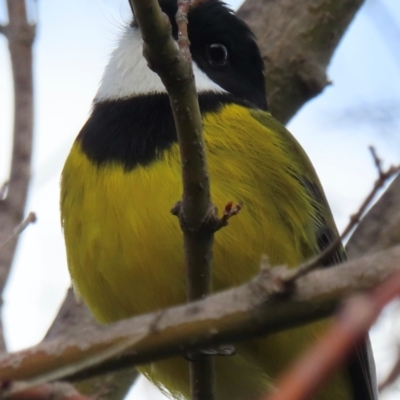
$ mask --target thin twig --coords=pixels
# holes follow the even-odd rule
[[[176,16],[176,20],[178,28],[178,44],[181,55],[186,62],[191,63],[192,60],[190,50],[190,43],[188,35],[188,14],[189,10],[190,2],[189,0],[177,0],[178,10]]]
[[[375,149],[371,146],[370,148],[376,168],[378,172],[378,177],[373,186],[373,187],[355,214],[351,215],[350,220],[348,224],[340,236],[333,241],[326,249],[313,259],[295,269],[287,270],[282,277],[282,282],[288,284],[295,281],[298,278],[319,267],[333,255],[341,245],[343,240],[350,234],[353,229],[360,221],[363,215],[380,189],[384,186],[386,182],[400,171],[400,165],[395,166],[391,166],[385,171],[382,170],[381,165],[381,160],[377,157]]]
[[[370,151],[376,168],[378,172],[378,176],[381,177],[383,177],[385,173],[384,172],[382,168],[382,161],[380,157],[378,155],[376,150],[374,146],[370,146],[368,147]]]
[[[378,252],[396,245],[400,243],[399,226],[400,228],[400,209],[399,205],[400,193],[400,173],[393,180],[385,191],[364,217],[351,236],[346,245],[346,252],[349,259],[355,259],[361,256]]]
[[[19,225],[15,227],[13,231],[6,240],[6,241],[1,244],[0,245],[0,251],[4,248],[5,248],[8,243],[22,233],[31,223],[35,223],[37,220],[36,215],[34,212],[30,212],[26,218],[26,219],[22,221]]]

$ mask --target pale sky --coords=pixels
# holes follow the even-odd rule
[[[11,350],[16,350],[36,343],[40,341],[62,300],[69,283],[58,213],[58,186],[60,171],[73,141],[88,116],[93,98],[109,54],[117,42],[123,24],[129,20],[129,8],[126,0],[71,0],[67,2],[51,0],[40,0],[37,18],[39,23],[35,52],[36,117],[33,170],[30,200],[27,209],[37,212],[38,223],[28,228],[22,236],[18,254],[5,294],[4,316],[7,342]],[[387,165],[391,162],[400,162],[400,2],[396,0],[369,0],[354,21],[338,49],[329,69],[329,76],[333,83],[324,93],[308,103],[287,126],[307,151],[319,175],[334,213],[339,228],[343,228],[350,214],[354,212],[372,185],[376,174],[367,146],[373,144]],[[12,101],[11,82],[6,42],[0,37],[0,182],[6,180],[9,162]],[[387,315],[371,333],[380,377],[390,369],[394,345],[399,328],[393,315],[386,311]],[[141,382],[133,397],[139,399],[154,398],[153,394],[145,397],[142,390],[150,390]],[[396,394],[387,393],[381,397],[385,400],[395,399]],[[4,20],[4,1],[0,1],[0,18]],[[241,2],[227,2],[235,7]]]

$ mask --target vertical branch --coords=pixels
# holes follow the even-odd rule
[[[210,183],[207,166],[201,118],[193,74],[189,88],[190,94],[187,99],[191,102],[191,112],[196,114],[195,124],[185,127],[187,118],[191,118],[190,112],[185,115],[182,111],[186,104],[186,98],[177,108],[173,107],[174,118],[177,131],[181,157],[183,188],[183,198],[178,215],[184,235],[184,248],[187,276],[187,293],[188,301],[193,301],[206,297],[212,290],[212,254],[214,231],[206,226],[215,209],[211,202]],[[192,400],[214,400],[215,387],[215,358],[198,353],[190,363],[190,383]],[[190,4],[189,0],[178,0],[178,10],[176,18],[178,29],[178,43],[181,56],[183,60],[189,67],[192,75],[191,68],[192,64],[187,26],[187,18]],[[170,94],[171,104],[176,101]]]
[[[144,40],[144,54],[150,66],[160,77],[168,93],[176,127],[181,157],[183,189],[183,199],[171,210],[179,219],[184,237],[184,251],[188,282],[188,300],[190,301],[205,297],[211,290],[211,272],[213,236],[218,224],[215,207],[211,203],[209,176],[207,169],[204,140],[202,133],[202,124],[192,67],[187,30],[187,15],[190,5],[189,0],[179,0],[176,18],[179,30],[179,51],[171,35],[171,28],[168,18],[162,13],[157,0],[130,0]],[[212,358],[198,354],[195,361],[190,362],[192,395],[192,400],[212,400],[214,396],[214,371]]]
[[[189,47],[189,42],[187,30],[187,14],[189,10],[189,0],[178,0],[178,12],[176,17],[179,31],[178,38],[180,59],[187,70],[187,84],[181,88],[165,82],[167,90],[170,96],[179,143],[182,169],[183,198],[174,209],[173,213],[178,215],[184,235],[184,250],[187,270],[188,300],[193,301],[206,296],[211,290],[211,271],[213,236],[214,231],[207,226],[214,209],[211,201],[209,176],[207,168],[204,139],[202,132],[202,124],[193,74],[191,67],[192,62]]]
[[[28,23],[26,5],[24,0],[7,0],[7,5],[9,20],[9,24],[3,27],[2,32],[8,39],[12,67],[14,87],[14,120],[13,143],[11,170],[5,198],[0,201],[0,243],[5,243],[15,227],[22,221],[24,209],[26,202],[30,177],[30,168],[32,148],[33,124],[33,83],[32,60],[32,47],[35,35],[35,26]],[[17,244],[17,236],[14,236],[0,252],[0,294],[3,291],[14,256]],[[0,346],[4,348],[4,340],[1,328]]]

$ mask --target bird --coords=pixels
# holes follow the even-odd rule
[[[106,67],[88,119],[75,140],[62,171],[60,201],[62,227],[64,234],[68,266],[74,288],[84,300],[99,322],[108,323],[173,306],[186,302],[186,279],[182,233],[177,218],[168,212],[182,194],[181,167],[176,130],[167,92],[158,75],[149,69],[142,53],[143,39],[133,14],[132,21],[124,29]],[[284,265],[294,268],[325,249],[338,235],[328,203],[312,163],[298,142],[284,126],[271,115],[268,109],[263,60],[254,35],[246,24],[221,0],[210,0],[193,6],[188,13],[188,32],[192,62],[202,120],[213,203],[222,208],[231,200],[240,200],[244,205],[239,215],[229,221],[229,226],[217,232],[214,239],[212,280],[214,291],[221,291],[247,282],[258,273],[262,255],[267,255],[271,265]],[[254,400],[275,387],[277,378],[291,362],[326,330],[329,323],[324,320],[235,344],[236,355],[216,357],[216,398],[220,400]],[[376,387],[369,345],[366,340],[348,361],[312,399],[318,400],[377,400]],[[189,362],[182,356],[154,362],[137,368],[171,399],[190,399]],[[177,0],[159,0],[160,7],[170,20],[173,38],[177,39]],[[343,249],[339,249],[322,268],[342,262],[345,258]]]

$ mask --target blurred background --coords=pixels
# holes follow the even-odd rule
[[[87,118],[104,68],[124,26],[131,19],[127,0],[71,0],[67,2],[48,0],[28,1],[31,20],[38,22],[38,32],[34,48],[35,98],[35,129],[32,179],[27,210],[37,213],[38,222],[26,230],[21,237],[17,255],[6,290],[3,311],[7,344],[10,350],[17,350],[34,344],[40,341],[54,317],[69,285],[64,246],[59,220],[59,180],[61,168],[73,141]],[[372,186],[377,174],[367,146],[373,144],[386,165],[400,161],[400,2],[396,0],[366,0],[336,51],[328,71],[332,84],[319,96],[306,104],[288,125],[289,130],[296,136],[310,157],[321,179],[338,225],[341,230]],[[0,183],[7,179],[10,164],[13,92],[10,64],[6,40],[0,35]],[[387,307],[371,334],[379,380],[383,379],[390,370],[399,352],[400,345],[399,304],[395,303]],[[141,378],[129,394],[131,399],[157,399],[156,389]],[[396,384],[382,393],[382,400],[399,399],[400,387]],[[6,21],[5,1],[0,1],[0,22]],[[235,9],[240,6],[241,0],[226,1]]]

